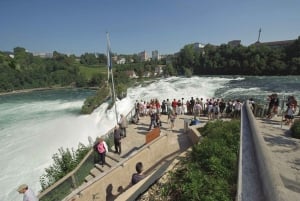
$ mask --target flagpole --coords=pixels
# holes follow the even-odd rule
[[[113,94],[112,92],[114,106],[115,110],[116,121],[118,124],[118,118],[116,104],[116,99],[114,83],[112,67],[112,63],[111,52],[110,41],[109,34],[110,33],[106,32],[107,36],[107,57],[108,73],[109,71],[108,76],[108,82],[109,80],[109,74],[111,74],[112,84],[112,88]]]

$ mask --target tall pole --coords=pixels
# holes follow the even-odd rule
[[[116,104],[116,99],[114,83],[112,67],[112,63],[111,52],[110,41],[109,34],[108,32],[106,33],[107,37],[107,60],[108,70],[109,72],[108,77],[109,79],[109,73],[110,75],[111,73],[112,85],[112,92],[113,102],[115,110],[116,121],[118,124],[118,118]]]
[[[260,42],[261,29],[260,27],[259,32],[258,38],[257,42]]]

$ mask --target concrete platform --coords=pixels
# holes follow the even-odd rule
[[[271,154],[271,161],[275,168],[279,171],[280,177],[285,188],[286,193],[284,194],[288,196],[287,200],[292,201],[300,201],[300,139],[291,138],[289,129],[290,127],[281,123],[282,117],[275,117],[270,120],[268,119],[257,119],[257,126],[260,133],[263,137],[265,143],[267,147]]]

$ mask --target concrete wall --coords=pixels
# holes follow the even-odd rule
[[[249,103],[246,103],[246,112],[249,119],[249,124],[251,131],[255,148],[258,167],[259,168],[260,176],[262,183],[264,193],[267,200],[272,201],[288,201],[285,198],[284,184],[282,182],[278,169],[272,164],[271,157],[272,157],[270,152],[267,147],[262,136],[261,136],[259,131],[256,126],[256,121],[254,116],[250,108],[250,107]]]
[[[144,170],[147,170],[166,156],[180,150],[180,148],[176,135],[172,134],[164,134],[150,143],[134,154],[118,164],[107,172],[102,174],[81,186],[64,199],[66,201],[89,201],[94,199],[92,198],[97,198],[97,200],[107,200],[109,195],[113,199],[114,195],[116,196],[125,189],[130,187],[131,176],[135,171],[135,166],[137,162],[142,162],[144,166]]]

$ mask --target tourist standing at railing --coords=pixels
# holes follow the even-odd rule
[[[205,105],[203,101],[203,97],[202,99],[201,97],[199,103],[201,107],[202,108],[200,112],[200,117],[202,113],[203,117],[205,114],[204,110],[205,112]]]
[[[290,104],[288,107],[287,114],[285,115],[286,121],[286,125],[289,125],[290,126],[293,122],[295,110],[295,108],[294,104]]]
[[[184,98],[182,98],[181,104],[182,102],[181,110],[181,114],[185,114],[185,107]]]
[[[195,118],[199,116],[200,118],[202,108],[200,104],[200,101],[196,101],[196,105],[195,103],[193,110],[194,111],[193,116],[194,114],[194,119],[197,119]]]
[[[220,115],[221,119],[223,116],[223,114],[226,107],[226,103],[225,103],[224,99],[221,99],[219,103]]]
[[[154,127],[158,126],[156,124],[156,120],[157,116],[154,110],[151,109],[149,113],[150,119],[150,123],[148,131],[149,131],[152,129],[152,125]]]
[[[162,113],[160,111],[161,109],[161,105],[158,99],[155,99],[156,113],[158,114]]]
[[[195,103],[195,99],[194,101],[193,97],[191,97],[190,104],[190,111],[191,109],[190,114],[193,114],[194,111],[193,111]]]
[[[208,116],[208,120],[212,120],[213,118],[213,104],[211,98],[207,103],[207,108]]]
[[[294,96],[288,96],[287,103],[286,105],[289,106],[289,105],[293,105],[295,108],[295,113],[296,111],[298,106],[299,109],[298,103],[297,105],[297,101]],[[300,109],[298,114],[294,113],[297,115],[300,115]]]
[[[99,142],[97,146],[97,149],[99,154],[100,162],[99,162],[102,167],[103,167],[106,162],[105,160],[106,154],[108,151],[108,147],[106,143],[103,138],[99,138]]]
[[[175,111],[176,111],[177,107],[177,102],[175,98],[174,98],[172,102],[172,110]]]
[[[189,100],[186,101],[187,114],[190,114],[191,112],[191,105]]]
[[[177,116],[176,112],[172,111],[170,115],[170,125],[171,123],[170,129],[173,130],[175,122],[175,120]]]
[[[177,102],[176,113],[180,115],[181,115],[182,105],[181,101],[179,98]]]
[[[121,130],[119,126],[117,124],[114,129],[114,139],[115,153],[121,154]]]
[[[161,106],[162,114],[166,114],[166,106],[167,108],[166,102],[167,101],[163,100]]]
[[[135,113],[137,120],[139,120],[140,114],[140,104],[138,100],[136,100],[135,107]]]
[[[279,100],[277,96],[277,94],[270,94],[272,95],[268,96],[269,103],[267,115],[267,118],[271,119],[274,115],[274,113],[277,114],[277,110],[279,105]]]
[[[220,112],[218,101],[214,101],[213,106],[213,111],[212,115],[213,119],[219,119],[219,110]]]
[[[120,134],[124,137],[126,137],[126,133],[127,135],[126,130],[126,129],[128,125],[126,117],[122,114],[119,116],[121,117],[118,124],[119,124],[119,125],[121,129],[121,133],[123,134]]]
[[[242,102],[241,104],[240,100],[237,99],[234,104],[234,118],[240,118],[241,114]]]

